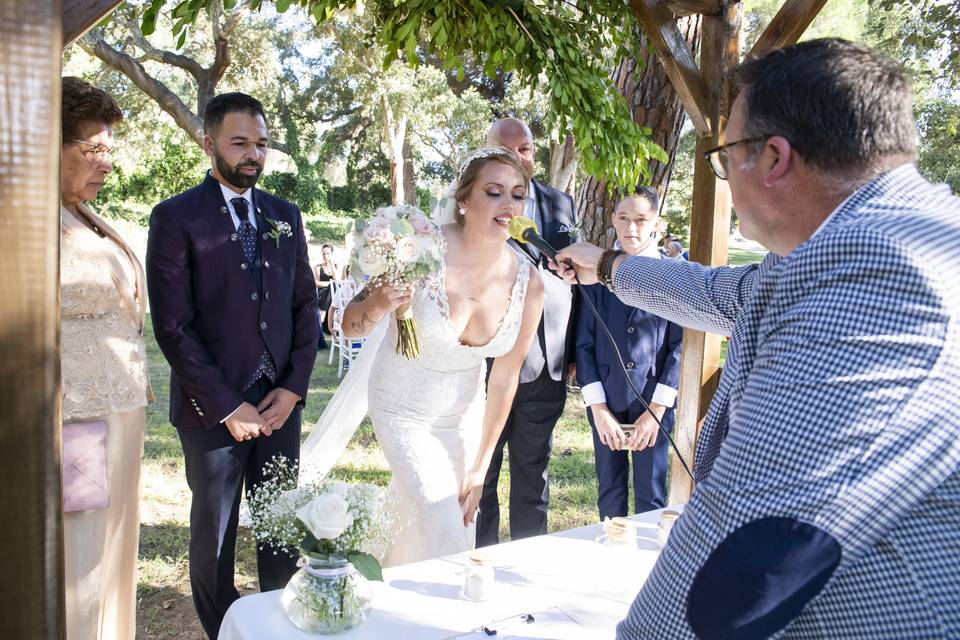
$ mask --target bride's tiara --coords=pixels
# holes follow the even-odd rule
[[[500,146],[489,146],[479,148],[468,154],[461,166],[456,179],[455,184],[459,184],[464,174],[471,164],[481,159],[499,156],[511,157],[517,159],[515,154],[508,148]]]

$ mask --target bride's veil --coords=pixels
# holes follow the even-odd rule
[[[367,413],[368,407],[368,385],[378,350],[387,330],[387,322],[392,316],[388,315],[383,318],[367,338],[357,358],[353,362],[310,434],[301,446],[300,463],[302,478],[310,480],[324,478],[340,457]]]

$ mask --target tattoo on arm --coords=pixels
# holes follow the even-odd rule
[[[360,321],[351,321],[350,326],[352,330],[358,333],[363,333],[367,331],[369,327],[375,324],[373,320],[369,316],[367,313],[363,313]]]
[[[368,298],[370,294],[368,289],[369,288],[365,287],[354,297],[353,301],[361,302]]]

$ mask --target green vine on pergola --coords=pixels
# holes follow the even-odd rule
[[[385,67],[401,59],[412,66],[420,64],[420,53],[426,51],[442,59],[446,69],[459,68],[462,75],[464,55],[470,54],[492,78],[497,70],[513,74],[520,83],[547,92],[551,105],[548,125],[557,132],[573,131],[584,171],[606,181],[612,187],[631,188],[648,176],[648,160],[669,161],[664,151],[650,139],[650,129],[634,124],[626,102],[611,83],[610,73],[621,56],[635,54],[637,22],[627,3],[620,0],[366,0],[363,7],[374,16],[368,38],[386,50]],[[319,24],[355,7],[357,0],[273,0],[277,10],[284,13],[292,4],[304,7]],[[184,0],[172,7],[173,33],[181,47],[200,11],[207,10],[211,0]],[[142,30],[147,36],[155,30],[157,17],[170,0],[152,0],[143,13]],[[239,0],[223,0],[225,11],[234,8]],[[251,0],[250,7],[257,11],[264,0]]]

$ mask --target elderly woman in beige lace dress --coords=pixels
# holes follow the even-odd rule
[[[131,639],[135,637],[135,605],[139,520],[139,481],[145,425],[145,406],[151,397],[143,335],[144,305],[144,279],[140,263],[123,239],[83,203],[94,200],[111,168],[112,125],[123,117],[117,104],[108,94],[76,78],[67,77],[62,84],[61,225],[61,359],[63,423],[65,588],[68,640]]]

